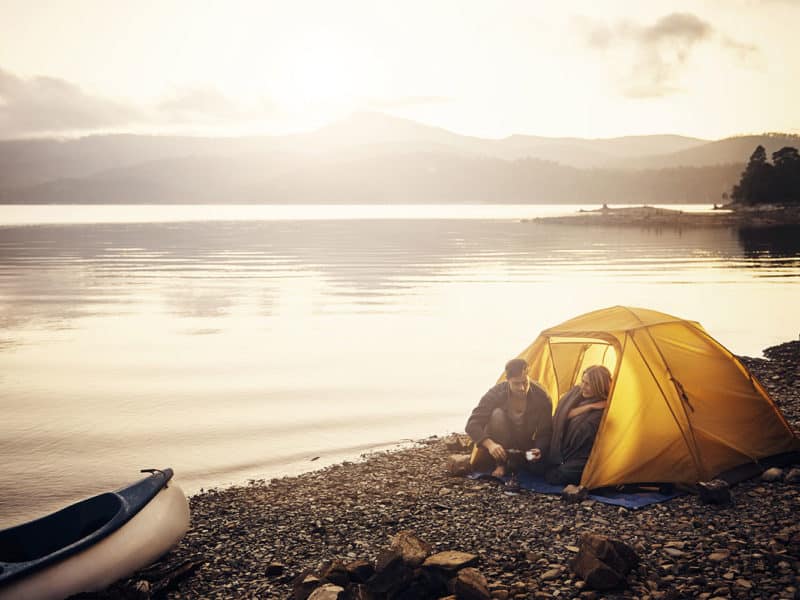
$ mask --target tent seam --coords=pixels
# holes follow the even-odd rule
[[[658,379],[646,359],[644,363],[652,377],[675,423],[678,428],[695,465],[698,475],[702,475],[703,471],[702,463],[699,460],[696,443],[692,434],[692,443],[687,439],[687,435],[680,423]],[[651,340],[656,347],[660,357],[670,376],[672,379],[672,374],[664,359],[663,355],[650,334]],[[645,358],[634,336],[631,334],[631,338],[641,357]],[[691,432],[691,426],[688,421],[687,416],[687,424]]]

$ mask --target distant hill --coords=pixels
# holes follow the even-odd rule
[[[738,177],[741,166],[644,170],[578,169],[536,159],[506,160],[441,152],[414,154],[357,154],[340,157],[309,157],[280,155],[262,162],[262,155],[236,158],[196,157],[163,160],[111,170],[85,178],[61,179],[0,194],[0,201],[26,203],[544,203],[659,203],[716,202]]]
[[[637,168],[631,161],[643,156],[672,153],[706,144],[706,140],[670,135],[634,136],[605,139],[549,138],[516,135],[494,143],[495,152],[498,157],[509,159],[523,158],[527,157],[553,161],[562,164],[582,168]]]
[[[675,152],[644,157],[634,162],[636,167],[643,168],[689,166],[706,166],[736,163],[746,164],[747,160],[758,145],[764,145],[768,155],[786,146],[800,147],[800,136],[796,135],[774,133],[770,134],[733,137],[688,148]]]
[[[638,136],[607,139],[552,138],[517,135],[498,140],[464,136],[436,127],[374,113],[361,113],[313,132],[292,135],[226,138],[126,135],[89,136],[81,139],[0,141],[0,203],[180,203],[203,202],[234,203],[271,202],[609,202],[620,203],[715,202],[733,186],[751,152],[761,142],[770,152],[784,145],[800,145],[797,136],[778,135],[738,137],[713,142],[673,135]]]

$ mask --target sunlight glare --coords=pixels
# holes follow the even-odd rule
[[[275,89],[275,93],[288,108],[292,109],[320,105],[343,105],[354,101],[364,75],[360,71],[356,53],[338,40],[328,36],[315,35],[306,37],[296,48],[287,51],[286,58],[287,71],[280,86]]]

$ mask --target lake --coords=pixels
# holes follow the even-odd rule
[[[499,375],[503,365],[545,329],[584,312],[618,304],[650,308],[697,321],[734,353],[758,356],[764,347],[796,338],[800,329],[800,229],[654,229],[583,227],[526,222],[521,219],[576,211],[576,206],[411,206],[402,207],[0,206],[0,400],[4,412],[0,427],[0,528],[138,478],[139,468],[171,466],[186,491],[297,473],[432,435],[461,430],[472,407]]]

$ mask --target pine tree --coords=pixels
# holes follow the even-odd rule
[[[784,147],[772,154],[774,179],[773,186],[773,195],[776,202],[783,204],[800,203],[800,154],[796,148],[790,147]]]
[[[759,144],[752,154],[746,167],[742,174],[739,182],[732,190],[731,197],[735,202],[745,204],[762,204],[772,202],[773,166],[768,162],[765,148]]]

